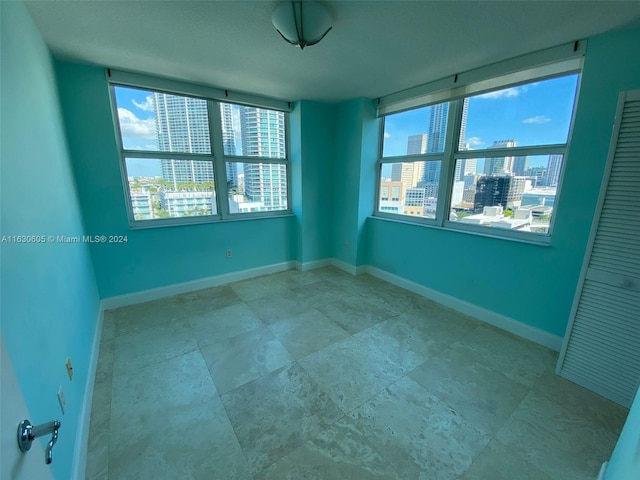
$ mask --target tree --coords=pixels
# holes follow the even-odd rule
[[[164,209],[160,209],[156,211],[155,212],[155,216],[158,218],[166,218],[170,217],[169,213],[165,210]]]

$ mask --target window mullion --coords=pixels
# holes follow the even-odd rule
[[[222,130],[222,125],[220,115],[220,103],[209,99],[208,103],[208,115],[210,134],[212,141],[212,151],[214,158],[214,174],[216,198],[219,213],[223,219],[228,217],[229,213],[229,209],[227,188],[226,167],[224,159],[224,150]]]
[[[520,147],[502,148],[498,149],[492,148],[473,150],[463,150],[455,153],[455,157],[458,159],[502,157],[511,156],[511,157],[520,156],[530,156],[554,154],[566,154],[567,144],[551,144],[549,145],[539,145]]]
[[[450,199],[455,167],[455,152],[459,143],[461,120],[462,122],[462,100],[457,100],[449,102],[449,107],[447,123],[447,131],[445,141],[445,148],[441,168],[440,178],[438,188],[438,198],[436,210],[436,218],[439,226],[443,226],[448,217],[448,213],[450,210]]]
[[[402,163],[424,161],[434,161],[442,159],[443,153],[441,152],[437,152],[435,153],[430,153],[418,154],[384,157],[380,156],[380,163]]]

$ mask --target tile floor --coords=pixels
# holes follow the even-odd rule
[[[164,479],[282,479],[551,480],[596,479],[601,463],[609,458],[628,411],[553,374],[557,354],[367,275],[353,277],[331,267],[307,272],[289,271],[115,310],[105,313],[91,421],[87,473],[87,480]]]

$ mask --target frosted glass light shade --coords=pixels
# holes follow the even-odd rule
[[[324,5],[318,2],[310,0],[305,1],[298,1],[284,2],[277,5],[272,14],[272,22],[275,28],[288,43],[298,46],[302,49],[306,46],[316,45],[332,28],[332,20],[329,12]]]

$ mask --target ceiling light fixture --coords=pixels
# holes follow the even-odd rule
[[[300,46],[301,50],[308,46],[314,45],[321,41],[332,28],[332,21],[330,13],[324,5],[318,2],[311,0],[306,0],[302,1],[293,1],[280,3],[274,10],[272,14],[272,22],[275,28],[285,41],[295,46]]]

